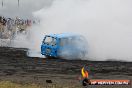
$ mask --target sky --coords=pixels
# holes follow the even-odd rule
[[[32,17],[32,12],[36,11],[42,8],[45,8],[50,6],[52,2],[52,0],[19,0],[19,8],[18,5],[18,0],[5,0],[0,0],[0,15],[9,17],[13,17],[14,18],[16,16],[18,16],[22,18],[32,18],[33,16]],[[3,1],[3,8],[2,5],[2,1]]]

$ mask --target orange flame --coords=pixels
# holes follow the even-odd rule
[[[88,78],[89,75],[87,70],[86,72],[84,69],[84,66],[81,70],[81,71],[83,78]]]

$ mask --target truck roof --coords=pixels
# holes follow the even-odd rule
[[[69,33],[63,33],[59,34],[50,34],[45,36],[50,36],[56,38],[62,38],[73,37],[77,36],[77,34]]]

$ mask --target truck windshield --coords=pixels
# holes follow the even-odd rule
[[[56,38],[48,36],[44,38],[46,39],[43,41],[43,43],[54,46],[55,44],[56,46]]]

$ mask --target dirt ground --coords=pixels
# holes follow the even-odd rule
[[[83,88],[83,87],[80,80],[78,79],[81,75],[81,68],[86,64],[89,70],[90,79],[128,79],[132,80],[132,62],[128,62],[110,61],[88,61],[74,60],[70,60],[56,59],[48,58],[28,57],[27,54],[27,49],[10,48],[6,47],[0,47],[0,81],[12,81],[12,82],[24,84],[35,83],[39,84],[43,86],[43,88]],[[89,86],[86,88],[132,88],[132,86],[130,85],[105,85],[101,86],[97,85]],[[52,84],[51,82],[52,80]]]

